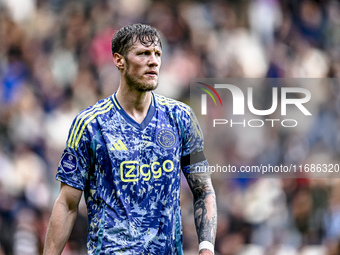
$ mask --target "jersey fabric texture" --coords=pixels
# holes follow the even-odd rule
[[[88,235],[87,248],[89,254],[183,254],[182,241],[182,230],[180,204],[180,182],[181,170],[187,173],[207,168],[208,163],[203,154],[203,136],[195,116],[190,107],[185,104],[156,94],[152,92],[152,100],[147,115],[142,123],[137,123],[123,110],[116,99],[115,94],[80,112],[74,120],[70,129],[66,147],[61,158],[57,172],[56,179],[72,187],[83,190],[88,212]]]

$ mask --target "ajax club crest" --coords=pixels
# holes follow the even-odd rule
[[[157,143],[162,147],[168,149],[170,149],[174,147],[176,143],[176,138],[175,133],[171,130],[166,129],[159,131],[157,134]]]

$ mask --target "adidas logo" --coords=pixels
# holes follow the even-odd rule
[[[115,143],[112,145],[114,146],[109,149],[113,151],[115,150],[119,151],[124,150],[124,151],[128,150],[124,143],[119,139],[116,143]]]

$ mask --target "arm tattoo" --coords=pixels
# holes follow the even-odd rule
[[[190,173],[185,175],[187,180],[194,197],[194,212],[195,224],[199,242],[208,241],[214,244],[215,240],[217,224],[217,213],[215,193],[210,178],[210,174],[206,173]]]

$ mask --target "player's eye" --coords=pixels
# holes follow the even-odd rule
[[[139,53],[139,55],[143,55],[147,56],[150,55],[150,52],[146,51]]]

